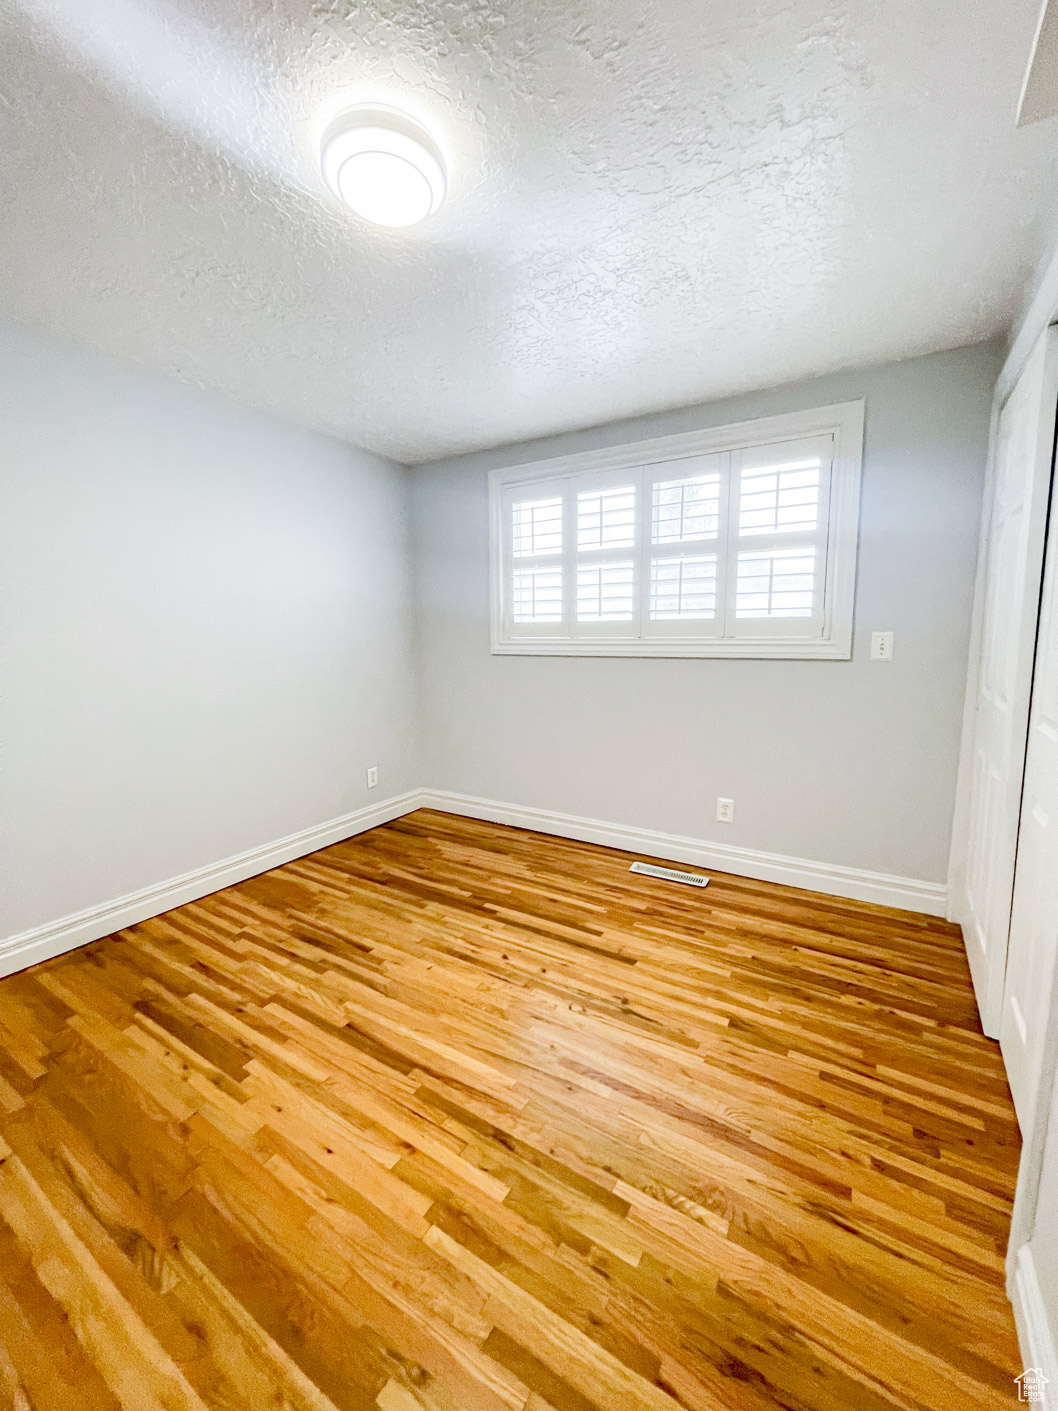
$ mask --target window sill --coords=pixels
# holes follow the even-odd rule
[[[719,640],[708,644],[673,641],[644,641],[626,642],[614,641],[581,642],[537,640],[492,642],[492,655],[588,657],[689,658],[714,659],[851,660],[851,643],[788,638],[768,640]]]

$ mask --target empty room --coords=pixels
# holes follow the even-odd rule
[[[1058,41],[1058,0],[537,0],[6,0],[0,7],[0,1411],[984,1411],[1030,1403],[1058,1411]]]

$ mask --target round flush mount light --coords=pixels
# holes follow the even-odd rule
[[[392,227],[412,226],[437,210],[446,195],[446,170],[443,157],[435,142],[421,125],[401,112],[386,107],[365,105],[347,110],[329,124],[322,137],[321,160],[324,177],[334,193],[358,215],[376,224]]]

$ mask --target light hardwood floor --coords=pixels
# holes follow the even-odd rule
[[[0,1405],[15,1408],[342,1408],[348,1411],[673,1411],[673,1407],[874,1411],[883,1407],[989,1409],[1013,1403],[1020,1364],[1001,1269],[1019,1147],[997,1046],[981,1036],[958,932],[941,921],[721,875],[703,892],[628,874],[629,854],[422,811],[0,982]]]

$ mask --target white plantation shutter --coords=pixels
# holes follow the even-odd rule
[[[578,622],[631,622],[634,614],[634,567],[632,559],[599,563],[578,563],[577,572],[576,612]]]
[[[769,455],[758,451],[747,466],[748,453],[740,453],[740,470],[738,528],[740,537],[750,537],[768,534],[815,531],[818,523],[820,484],[824,448],[818,448],[815,454],[797,456],[797,448],[781,446],[768,448]],[[765,465],[752,464],[753,459],[765,459]]]
[[[649,617],[651,622],[686,621],[713,621],[716,615],[716,581],[717,559],[714,555],[685,555],[651,558]]]
[[[513,514],[513,553],[516,558],[526,558],[559,553],[562,546],[562,500],[560,496],[552,496],[544,499],[521,499],[515,502]]]
[[[796,549],[782,548],[761,552],[739,552],[737,564],[735,615],[740,618],[796,618],[812,616],[816,591],[815,574],[816,552],[814,546]]]
[[[715,454],[652,466],[644,473],[650,505],[650,522],[645,528],[649,566],[649,588],[644,624],[644,636],[656,640],[679,637],[690,639],[715,636],[719,631],[718,575],[722,543],[723,514],[727,503],[725,457]]]
[[[712,457],[707,465],[682,467],[684,473],[676,479],[660,478],[665,472],[655,472],[652,476],[652,543],[658,545],[716,538],[719,526],[721,469],[719,457]]]
[[[632,483],[628,485],[616,485],[608,488],[580,490],[577,495],[577,551],[581,553],[597,550],[627,549],[633,547],[635,535],[636,485]]]
[[[830,482],[833,458],[833,435],[749,447],[731,452],[731,539],[728,557],[729,629],[734,636],[822,636],[829,522]]]
[[[574,638],[623,637],[637,631],[639,583],[635,558],[639,505],[639,476],[626,475],[575,477],[571,483],[575,521],[575,589],[573,634]]]
[[[494,649],[617,655],[845,656],[849,655],[863,404],[850,404],[620,450],[571,457],[551,474],[524,478],[524,469],[493,474]]]
[[[566,622],[564,545],[565,537],[565,496],[561,487],[546,484],[524,485],[512,490],[505,502],[504,554],[508,566],[508,592],[505,612],[509,632],[520,637],[546,636],[562,630]]]
[[[562,587],[562,566],[548,567],[539,566],[526,568],[515,567],[513,578],[513,621],[519,624],[545,623],[550,624],[561,623],[563,616]]]

